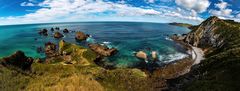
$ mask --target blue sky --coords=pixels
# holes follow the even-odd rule
[[[157,22],[161,23],[176,22],[181,22],[194,24],[198,24],[208,17],[214,15],[224,19],[232,19],[236,21],[240,21],[240,0],[0,0],[0,25],[22,24],[37,23],[63,22],[100,21],[125,21],[148,22]]]

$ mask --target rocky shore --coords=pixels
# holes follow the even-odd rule
[[[37,50],[40,52],[44,52],[47,58],[35,59],[26,56],[23,52],[19,51],[11,55],[0,60],[0,79],[0,89],[4,91],[6,90],[17,91],[34,91],[38,90],[42,91],[49,90],[58,90],[91,91],[168,91],[189,91],[214,89],[214,91],[218,91],[224,88],[228,91],[236,91],[239,87],[238,83],[240,74],[237,70],[239,70],[239,47],[238,49],[239,41],[239,28],[238,23],[234,23],[233,21],[223,20],[216,17],[211,17],[197,26],[190,26],[191,32],[180,36],[176,34],[171,36],[171,39],[180,44],[186,49],[189,50],[189,56],[185,58],[159,66],[155,66],[158,59],[158,55],[156,51],[151,51],[151,55],[148,55],[143,51],[136,52],[135,56],[143,60],[144,64],[141,64],[141,67],[137,68],[118,68],[112,67],[101,61],[107,57],[114,56],[118,52],[118,48],[109,48],[106,46],[96,43],[95,44],[85,42],[90,36],[81,31],[73,32],[67,29],[62,30],[58,27],[49,29],[51,30],[44,29],[38,32],[42,36],[47,36],[55,38],[60,42],[58,43],[47,42],[44,47]],[[62,37],[68,33],[75,33],[75,39],[78,44],[67,43],[69,41],[64,41]],[[80,45],[86,43],[87,46],[82,46]],[[231,31],[222,29],[228,29],[234,29]],[[149,63],[145,62],[151,60]]]

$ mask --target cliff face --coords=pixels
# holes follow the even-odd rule
[[[189,28],[193,30],[192,31],[186,35],[186,36],[182,41],[191,45],[194,46],[205,49],[209,49],[208,50],[205,54],[205,60],[202,60],[200,64],[192,68],[190,72],[187,74],[174,80],[174,84],[178,84],[174,88],[174,89],[178,88],[179,90],[179,84],[181,84],[183,88],[180,87],[180,89],[183,89],[185,91],[209,91],[207,90],[216,91],[238,91],[240,88],[240,71],[239,73],[240,67],[240,23],[236,22],[232,20],[223,20],[213,16],[209,18],[200,24],[200,25],[191,27]]]
[[[187,35],[185,39],[184,40],[185,42],[194,46],[203,48],[212,47],[221,47],[224,43],[223,44],[224,39],[220,39],[219,37],[221,36],[215,32],[219,30],[217,29],[220,28],[216,25],[217,21],[219,23],[223,23],[224,21],[218,18],[213,16],[214,17],[211,17],[206,20],[199,25],[197,26],[195,26],[189,27],[194,30],[188,34]]]

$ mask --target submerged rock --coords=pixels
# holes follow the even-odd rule
[[[140,51],[136,53],[136,57],[142,59],[147,60],[147,54],[145,52],[141,51]]]
[[[75,38],[77,41],[81,41],[86,40],[89,36],[83,33],[84,32],[77,31],[79,32],[76,32]]]
[[[63,34],[62,34],[59,32],[55,32],[54,34],[54,38],[60,38],[64,37]]]
[[[23,70],[27,70],[31,68],[31,64],[33,63],[33,58],[29,57],[26,57],[24,53],[22,51],[18,51],[16,52],[12,55],[8,57],[6,57],[2,59],[1,60],[1,64],[5,66],[9,66],[9,65],[18,67],[22,69]]]
[[[40,30],[38,33],[38,34],[46,36],[48,36],[48,30],[46,29],[42,29],[44,30]]]
[[[64,33],[69,33],[69,30],[68,29],[64,29],[63,32]]]
[[[38,47],[37,49],[37,53],[43,53],[44,51],[42,47]]]
[[[49,43],[45,43],[45,53],[47,57],[52,57],[57,55],[57,47],[54,43],[48,42]]]
[[[114,48],[109,49],[108,47],[100,45],[101,44],[90,44],[88,45],[90,49],[91,49],[98,54],[102,56],[110,56],[114,55],[117,51],[117,50],[118,49]]]

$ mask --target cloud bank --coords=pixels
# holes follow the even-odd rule
[[[27,2],[22,2],[20,5],[24,7],[28,7],[35,6],[42,7],[34,12],[26,14],[22,16],[20,16],[0,17],[0,23],[3,24],[16,24],[35,23],[58,22],[67,22],[88,21],[92,21],[96,20],[101,21],[120,21],[118,20],[127,21],[132,21],[136,20],[137,21],[170,22],[175,22],[177,19],[178,21],[176,22],[200,23],[203,19],[199,17],[197,13],[205,12],[210,3],[208,0],[178,0],[174,1],[180,6],[184,8],[162,6],[158,8],[153,8],[135,7],[129,4],[127,4],[123,1],[118,3],[114,3],[109,1],[97,0],[45,0],[42,2],[38,2],[34,0],[30,0]],[[147,0],[147,2],[152,3],[156,2],[155,1],[155,0]],[[163,2],[167,2],[166,0]],[[155,20],[152,19],[155,18]]]

